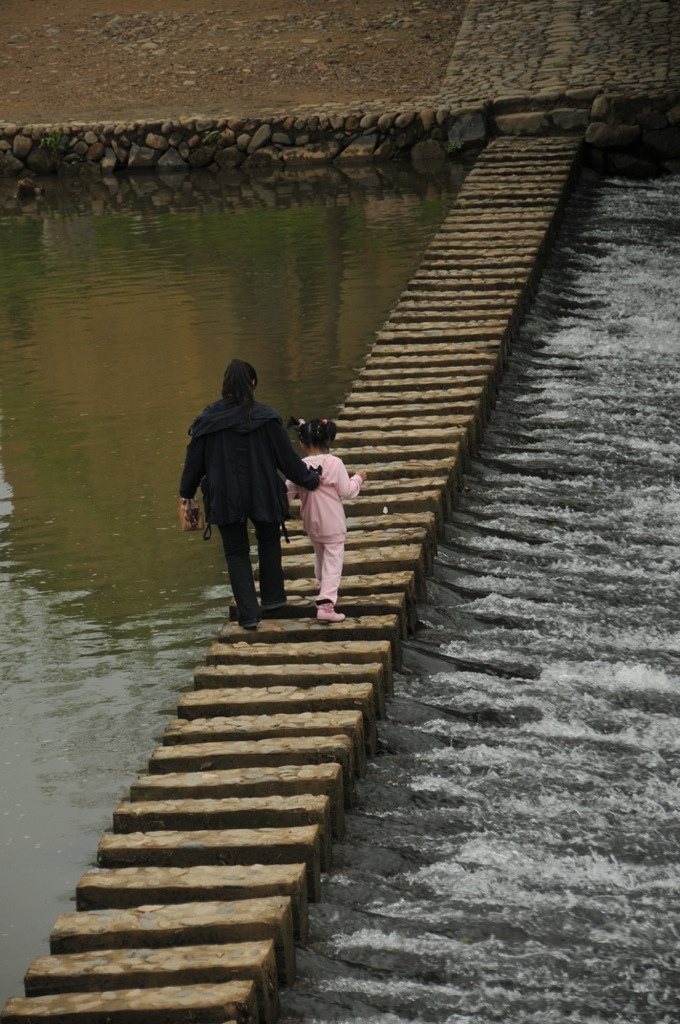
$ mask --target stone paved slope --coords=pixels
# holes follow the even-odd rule
[[[584,89],[652,92],[680,86],[680,5],[674,0],[646,0],[642,3],[632,3],[628,0],[501,0],[468,0],[463,22],[453,46],[452,56],[438,100],[441,105],[478,103],[510,96],[537,96]]]

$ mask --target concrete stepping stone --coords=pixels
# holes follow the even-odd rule
[[[448,440],[451,446],[448,455],[464,442],[469,421],[487,414],[490,399],[494,398],[497,386],[496,376],[502,365],[500,346],[496,355],[494,371],[488,370],[484,383],[452,373],[449,378],[442,376],[437,386],[419,390],[415,384],[405,393],[403,388],[387,391],[382,388],[377,380],[367,379],[362,389],[348,393],[338,418],[341,423],[345,413],[354,421],[363,421],[366,425],[363,429],[372,431],[374,423],[380,423],[385,419],[408,420],[419,419],[435,418],[446,422]],[[382,405],[380,419],[376,420],[376,408],[365,401],[367,394],[381,395]],[[438,443],[441,438],[428,440],[428,444]],[[406,366],[407,370],[413,380],[413,368]],[[457,417],[459,424],[453,422]]]
[[[369,390],[377,390],[383,393],[388,393],[402,391],[413,391],[420,392],[445,388],[446,384],[445,380],[442,376],[429,373],[419,376],[413,373],[412,369],[408,369],[402,375],[397,371],[391,373],[389,377],[370,374],[357,377],[352,385],[351,394],[359,393]],[[487,375],[473,372],[467,373],[460,371],[453,376],[449,383],[451,387],[466,388],[474,386],[482,388],[487,387]],[[464,427],[467,421],[467,417],[462,416],[457,418],[459,426]]]
[[[471,441],[478,429],[477,421],[470,417],[467,427],[458,433],[458,439],[452,441],[443,454],[428,455],[425,444],[405,446],[398,452],[394,450],[385,451],[385,444],[368,448],[337,445],[336,450],[347,466],[350,461],[369,470],[370,490],[363,494],[363,503],[368,498],[383,504],[371,518],[376,519],[380,514],[398,519],[398,513],[385,503],[385,492],[411,495],[423,489],[444,492],[449,507],[456,493],[456,485],[469,465]],[[406,526],[401,541],[397,539],[383,542],[371,537],[368,530],[362,548],[372,547],[372,543],[384,548],[389,544],[394,546],[415,543]],[[434,518],[435,533],[442,531],[439,516],[425,509],[415,508],[405,513],[414,517],[421,515]],[[297,503],[291,503],[292,514],[297,515]],[[345,546],[345,554],[356,546],[350,543]]]
[[[446,340],[434,338],[419,338],[415,345],[406,349],[395,349],[393,342],[389,340],[389,330],[387,340],[381,341],[382,329],[377,335],[368,358],[418,361],[424,356],[446,360],[451,359],[456,363],[476,357],[480,359],[487,357],[494,360],[499,351],[500,343],[498,338],[485,332],[473,337],[467,337],[465,332],[460,332]],[[415,276],[402,294],[408,296],[414,291],[430,292],[448,288],[457,291],[465,287],[473,287],[478,292],[494,287],[518,289],[513,279],[518,275],[507,271],[492,284],[488,283],[489,279],[478,274],[470,276],[454,272],[451,278],[444,282],[441,275],[424,272],[422,276]]]
[[[343,572],[348,576],[358,574],[399,572],[412,570],[421,577],[419,587],[424,581],[424,554],[418,544],[390,544],[345,551]],[[411,493],[403,494],[387,491],[362,497],[362,511],[374,515],[381,513],[397,515],[422,511],[434,514],[438,536],[442,534],[443,522],[442,504],[443,495],[438,487],[420,494]],[[284,567],[287,587],[289,581],[300,576],[309,576],[314,567],[307,556],[288,554],[284,550]],[[362,621],[362,631],[377,630],[377,617],[364,617]],[[370,458],[361,458],[362,454],[371,455],[362,449],[359,464],[369,466]],[[418,447],[411,447],[408,452],[412,454],[418,451]],[[377,457],[379,452],[373,452],[373,458]],[[316,627],[322,629],[327,623]],[[341,586],[346,580],[344,575]]]
[[[416,331],[420,333],[424,332],[432,336],[437,332],[444,333],[462,327],[486,326],[497,334],[510,329],[513,325],[509,316],[504,317],[490,316],[481,313],[474,316],[459,315],[452,311],[448,316],[426,315],[419,317],[400,315],[397,311],[394,316],[386,322],[386,326],[395,333],[404,335]],[[434,381],[429,381],[428,386],[432,387],[437,385]]]
[[[365,430],[372,430],[374,424],[386,418],[417,419],[435,418],[441,420],[447,419],[451,415],[464,417],[466,421],[487,415],[489,397],[494,391],[492,374],[486,375],[492,386],[484,387],[476,384],[469,387],[458,382],[440,389],[438,394],[420,395],[412,401],[405,400],[403,395],[397,394],[388,402],[384,403],[382,410],[378,412],[374,407],[364,405],[364,395],[348,395],[343,410],[347,409],[353,421],[361,418],[366,425]],[[451,445],[450,452],[454,451],[462,442],[456,438],[467,428],[451,426],[456,436]],[[337,420],[342,421],[342,412]]]
[[[345,540],[345,551],[362,549],[362,548],[402,543],[413,544],[424,544],[428,541],[427,529],[416,526],[405,526],[401,529],[375,529],[362,532],[347,532]],[[380,466],[371,466],[371,476],[373,480],[398,484],[402,486],[408,486],[407,481],[413,478],[399,472],[403,464],[386,465],[381,473]],[[289,524],[289,542],[286,546],[286,553],[299,553],[303,551],[313,551],[313,546],[305,532],[291,533]],[[409,486],[417,486],[418,478],[414,472],[415,483]],[[291,505],[291,511],[295,514],[297,505]],[[420,470],[422,475],[425,468],[421,463]],[[447,477],[443,474],[440,479],[446,481]]]
[[[491,326],[478,327],[468,324],[447,324],[437,323],[424,325],[412,322],[389,324],[381,332],[379,341],[382,347],[400,351],[408,349],[415,353],[422,352],[425,359],[433,347],[448,344],[453,351],[474,343],[492,346],[498,356],[503,355],[507,344],[510,331],[509,321],[506,317],[502,322]],[[425,273],[418,287],[438,288],[444,278],[452,283],[458,280],[467,282],[474,273],[474,269],[454,269],[435,268]],[[444,393],[453,392],[454,397],[465,397],[466,390],[471,395],[470,386],[467,382],[464,388],[451,386]],[[522,276],[528,280],[529,273],[522,270]],[[481,385],[476,385],[478,391],[485,389]]]
[[[323,665],[301,665],[287,664],[270,666],[249,664],[246,655],[233,665],[211,665],[199,667],[196,671],[195,693],[207,690],[219,690],[220,714],[230,714],[224,707],[226,690],[230,694],[239,689],[247,690],[249,694],[261,689],[264,696],[256,695],[257,705],[245,705],[242,699],[232,710],[240,713],[248,706],[257,714],[262,714],[268,707],[282,713],[302,706],[308,711],[313,704],[320,708],[322,698],[330,695],[328,691],[333,687],[370,686],[373,700],[373,718],[385,718],[386,680],[382,665],[376,664],[367,666],[348,665],[335,671],[329,662]],[[180,716],[186,715],[188,708],[196,710],[204,701],[183,699],[178,707]],[[356,708],[355,699],[340,700],[332,700],[332,708]],[[358,693],[363,700],[365,691],[350,690],[334,690],[336,696],[343,692],[349,697]],[[307,702],[297,691],[313,690]],[[205,703],[215,709],[215,702],[209,699]]]
[[[31,997],[71,992],[111,991],[138,988],[160,988],[167,986],[220,985],[231,981],[252,982],[255,988],[260,1024],[275,1024],[279,1011],[278,985],[273,941],[258,942],[149,949],[94,951],[37,958],[31,963],[25,976],[26,995]]]
[[[391,644],[393,663],[396,667],[397,642],[399,633],[399,625],[396,616],[365,616],[339,623],[327,624],[314,619],[310,621],[286,620],[262,620],[256,630],[249,631],[229,622],[220,630],[219,638],[222,643],[245,642],[253,644],[300,644],[353,642],[369,644],[386,640]],[[285,569],[303,568],[308,559],[305,555],[285,558]],[[373,549],[360,554],[365,555],[364,564],[369,562]],[[205,678],[200,667],[195,674],[195,681]],[[425,561],[422,551],[418,548],[420,565]]]
[[[340,763],[343,773],[343,785],[350,791],[354,785],[354,752],[352,740],[344,735],[322,736],[307,735],[295,738],[279,737],[264,740],[219,742],[162,746],[155,749],[149,761],[149,773],[155,774],[159,773],[233,769],[237,768],[313,764],[328,762]]]
[[[465,437],[477,425],[479,402],[471,402],[469,412],[458,414],[445,412],[439,417],[435,412],[415,413],[408,409],[399,408],[383,417],[374,420],[367,416],[355,421],[353,431],[347,431],[340,416],[336,421],[341,432],[338,444],[347,454],[347,460],[353,459],[352,447],[365,447],[367,439],[371,440],[377,435],[374,429],[376,422],[402,432],[408,439],[414,436],[412,430],[416,427],[430,438],[440,432],[447,434],[448,439],[458,435],[459,439],[453,442],[449,455],[443,458],[447,460],[467,443]],[[427,476],[431,471],[431,457],[417,456],[416,458],[400,459],[389,459],[382,463],[378,460],[378,465],[384,465],[394,479],[399,479],[410,468],[409,476]],[[375,467],[371,466],[370,480],[375,480]],[[406,529],[414,523],[402,522]],[[353,506],[347,506],[349,513],[354,511]]]
[[[451,388],[439,392],[438,398],[417,397],[412,401],[404,400],[403,395],[396,395],[393,401],[383,404],[382,414],[378,420],[374,407],[365,405],[364,396],[348,395],[344,409],[354,421],[361,419],[365,433],[364,444],[366,449],[365,437],[370,435],[376,422],[382,423],[385,418],[399,418],[417,423],[433,420],[443,421],[452,413],[464,413],[467,421],[465,428],[455,428],[456,436],[453,440],[449,438],[444,455],[433,455],[430,460],[425,453],[410,451],[402,459],[384,459],[374,456],[369,464],[392,465],[397,476],[401,466],[407,468],[412,464],[424,464],[426,470],[416,475],[426,476],[428,472],[440,475],[442,466],[448,465],[452,459],[462,462],[468,443],[467,437],[471,424],[485,421],[492,405],[493,390],[475,387],[462,397],[457,397]],[[348,455],[348,460],[354,460],[356,455],[354,449]],[[438,430],[431,435],[437,439]],[[342,412],[337,421],[342,423]],[[387,445],[380,445],[380,450],[384,449]],[[430,446],[434,441],[428,440]]]
[[[452,445],[450,455],[431,459],[411,456],[401,460],[374,461],[368,464],[372,487],[378,481],[392,481],[392,486],[405,486],[418,487],[421,480],[437,481],[437,485],[446,489],[452,501],[458,493],[463,476],[469,462],[469,450],[479,432],[480,420],[476,415],[467,418],[466,434]],[[436,533],[437,523],[433,513],[416,510],[408,515],[413,519],[432,520],[432,528],[428,525],[420,528],[427,528],[427,545],[434,551],[436,547]],[[383,513],[383,528],[395,529],[391,522],[402,518],[388,511]],[[409,529],[414,527],[404,526],[402,537],[407,538]],[[369,521],[378,519],[378,516],[364,516]],[[440,429],[433,422],[432,429]],[[375,529],[382,528],[376,524]]]
[[[354,572],[343,575],[341,583],[341,594],[343,598],[359,597],[371,592],[404,593],[410,607],[425,595],[424,580],[419,580],[414,569],[408,569],[370,573],[365,574],[357,572],[355,567]],[[318,589],[312,576],[298,576],[286,580],[286,591],[288,598],[292,596],[308,597],[312,605]],[[423,517],[425,521],[435,522],[434,516],[426,513]],[[385,513],[386,519],[390,518],[389,514]]]
[[[360,596],[342,595],[338,602],[337,609],[352,618],[381,615],[395,615],[399,622],[399,632],[402,639],[406,639],[412,631],[416,620],[414,606],[408,601],[406,593],[367,593]],[[292,593],[287,585],[287,603],[285,607],[267,615],[267,620],[278,621],[288,619],[308,619],[316,614],[315,600],[316,596],[316,588],[307,596]],[[237,612],[235,604],[229,604],[229,621],[236,622]],[[433,562],[428,546],[423,548],[428,554],[427,563],[428,573]]]
[[[426,288],[437,292],[442,288],[474,288],[479,291],[510,287],[519,291],[526,287],[528,275],[524,267],[503,266],[499,267],[494,260],[493,270],[487,266],[480,265],[475,269],[454,266],[448,271],[431,269],[427,267],[421,267],[414,275],[403,294],[408,295],[414,289]],[[493,337],[484,341],[488,332],[482,332],[480,338],[468,338],[464,336],[454,339],[455,351],[462,345],[468,346],[474,344],[495,344]],[[474,214],[480,214],[477,209]]]
[[[390,572],[378,572],[367,574],[360,574],[354,566],[354,575],[342,575],[338,605],[345,603],[350,608],[357,607],[353,617],[392,614],[391,610],[362,610],[362,602],[366,601],[370,606],[370,598],[374,593],[377,597],[397,594],[404,597],[406,617],[409,632],[413,630],[417,621],[417,601],[425,599],[427,593],[425,576],[417,575],[415,571],[407,569]],[[296,601],[300,604],[305,603],[310,613],[315,614],[315,602],[318,590],[315,580],[307,575],[286,579],[286,591],[289,602]],[[430,554],[422,561],[429,562]],[[398,616],[401,622],[401,612]]]
[[[437,481],[436,486],[418,490],[414,483],[406,493],[401,493],[393,489],[379,490],[374,487],[361,496],[361,506],[364,513],[376,514],[385,508],[393,514],[421,510],[434,513],[439,535],[443,530],[445,514],[443,503],[443,492],[442,481]],[[356,552],[351,550],[345,552],[344,565],[350,570],[356,566],[375,564],[377,569],[401,568],[421,563],[422,554],[417,545],[400,545],[396,546],[385,546],[374,549],[366,548]],[[420,450],[420,446],[416,444],[401,450],[413,454]]]
[[[348,576],[376,573],[376,576],[394,572],[413,572],[416,576],[416,591],[419,595],[425,591],[425,565],[424,554],[419,545],[389,545],[345,552],[343,576],[341,584],[343,592],[349,593]],[[413,512],[416,504],[407,497],[383,495],[363,504],[366,511],[376,514],[384,509],[397,515],[403,512]],[[299,577],[308,578],[313,571],[313,563],[307,555],[287,555],[284,549],[284,571],[286,578],[286,589],[290,592],[293,581]],[[351,624],[357,634],[356,639],[371,639],[381,632],[381,620],[388,620],[390,616],[361,616],[361,629],[358,628],[358,620],[353,619]],[[424,511],[435,513],[438,534],[441,533],[441,494],[434,491],[427,495],[424,504]],[[336,625],[310,623],[309,627],[322,635],[331,635],[329,628],[334,629]],[[263,621],[257,629],[261,629],[267,622]]]
[[[163,744],[167,745],[235,740],[261,740],[281,737],[294,738],[310,735],[323,736],[343,734],[349,738],[353,747],[355,771],[361,778],[365,773],[364,751],[370,755],[375,752],[377,740],[376,723],[376,698],[372,684],[339,684],[327,687],[298,688],[290,685],[263,689],[240,688],[198,691],[184,695],[178,706],[178,717],[169,723],[163,736]],[[336,723],[336,715],[359,715],[359,725],[355,719],[351,726],[341,722]]]
[[[216,865],[199,865],[187,867],[163,867],[143,866],[90,870],[83,875],[76,886],[76,906],[79,911],[101,910],[107,908],[129,908],[152,904],[177,904],[199,902],[223,902],[285,896],[290,898],[293,918],[294,935],[299,942],[306,943],[308,935],[308,898],[305,863],[286,864]]]
[[[319,830],[320,869],[329,872],[332,862],[332,833],[330,800],[328,796],[301,793],[290,796],[166,799],[132,802],[122,801],[114,810],[113,825],[115,834],[150,833],[164,831],[203,831],[292,828],[317,825]]]
[[[392,388],[388,391],[371,390],[361,391],[351,391],[346,396],[341,408],[346,412],[356,407],[363,409],[379,401],[390,409],[390,413],[406,406],[421,406],[432,409],[431,415],[435,415],[437,409],[441,409],[445,412],[455,413],[458,408],[457,400],[469,401],[473,399],[482,404],[488,400],[487,388],[465,384],[444,388],[423,388],[419,390],[417,386],[409,390],[401,388]],[[434,456],[441,446],[435,444]],[[398,331],[392,332],[398,337]],[[443,457],[448,454],[444,450]]]
[[[448,341],[454,349],[460,344],[469,345],[475,342],[482,344],[498,344],[503,340],[506,324],[491,325],[454,324],[449,330],[444,332],[439,328],[435,328],[431,331],[416,330],[412,328],[409,338],[409,346],[430,345],[434,342]],[[488,271],[488,262],[481,259],[472,259],[468,257],[463,261],[434,259],[421,264],[421,268],[413,280],[418,282],[427,281],[440,285],[441,281],[454,282],[457,274],[460,281],[466,283],[475,279],[475,275],[482,275]],[[511,276],[522,276],[526,281],[528,273],[534,271],[534,264],[529,259],[519,262],[509,260],[497,267],[497,272]],[[400,345],[399,351],[403,351],[403,332],[384,325],[376,335],[377,344],[388,345]]]
[[[504,212],[495,211],[491,214],[472,213],[464,208],[454,208],[440,228],[438,235],[456,235],[458,231],[462,232],[488,228],[499,233],[517,230],[522,230],[528,226],[546,230],[551,226],[553,218],[553,211],[530,210],[520,211],[509,210]]]
[[[50,934],[50,954],[55,955],[114,949],[142,949],[240,942],[272,941],[274,945],[279,983],[291,985],[295,981],[296,963],[291,902],[285,895],[250,900],[191,902],[165,906],[148,904],[132,908],[68,912],[58,918]]]
[[[419,371],[426,359],[428,371],[439,370],[449,373],[454,372],[462,367],[478,370],[483,366],[487,373],[494,373],[498,365],[500,346],[488,344],[481,351],[476,348],[465,351],[433,341],[429,346],[424,346],[417,352],[396,352],[387,350],[385,346],[376,346],[367,360],[364,375],[367,380],[377,371],[383,371],[391,374],[397,371]],[[415,301],[431,297],[428,288],[417,289],[412,289],[405,301]],[[466,418],[462,415],[458,417],[453,415],[439,422],[448,427],[460,427]],[[352,421],[357,429],[367,430],[371,421],[367,417]],[[461,293],[459,287],[450,292],[438,291],[437,294],[447,298]],[[345,422],[339,416],[335,423],[342,424],[343,434],[346,428]],[[403,420],[395,420],[402,425],[414,422],[409,419]],[[515,295],[514,287],[510,294]],[[480,292],[482,297],[488,293]],[[393,422],[391,416],[389,422]]]
[[[442,232],[432,241],[427,251],[428,255],[435,255],[439,253],[446,255],[474,255],[478,253],[484,253],[490,257],[497,255],[504,256],[509,252],[522,254],[528,252],[535,254],[545,241],[545,231],[523,227],[519,230],[504,230],[501,226],[494,231],[481,227],[478,231],[460,229],[450,234]]]
[[[348,663],[334,665],[331,661],[322,663],[296,664],[290,661],[280,664],[250,664],[245,657],[234,664],[198,666],[194,674],[195,690],[217,689],[222,690],[243,687],[250,690],[276,688],[284,686],[291,686],[297,689],[316,688],[324,686],[369,684],[372,688],[375,702],[375,712],[378,718],[384,718],[387,682],[383,665],[376,662],[365,665]],[[279,620],[286,623],[304,620]]]
[[[140,866],[173,867],[186,867],[202,865],[305,864],[309,900],[318,902],[320,891],[320,872],[321,838],[318,824],[288,828],[280,827],[246,829],[169,831],[121,834],[105,833],[98,844],[97,862],[100,867],[113,868]]]
[[[252,982],[231,982],[219,985],[168,986],[152,989],[130,989],[97,993],[71,993],[30,998],[10,998],[1,1013],[2,1024],[36,1024],[43,1021],[53,1024],[212,1024],[232,1021],[238,1024],[256,1024],[258,1017],[256,991]]]
[[[368,437],[365,429],[359,430],[344,428],[335,449],[342,449],[346,459],[354,458],[353,448],[362,450],[369,446],[388,447],[398,453],[417,447],[424,450],[423,459],[433,459],[439,456],[448,456],[457,440],[463,438],[469,421],[462,422],[448,433],[442,441],[437,440],[430,429],[421,426],[414,420],[401,427],[392,426],[384,428],[373,426]],[[403,373],[403,379],[409,388],[414,388],[413,368],[409,367]],[[361,379],[366,381],[368,387],[380,386],[380,374],[373,374]],[[391,387],[398,387],[398,370],[389,369]],[[358,499],[352,499],[357,501],[367,493],[363,490]],[[371,440],[371,444],[367,446],[367,440]],[[370,486],[368,479],[365,486]]]
[[[369,668],[367,681],[383,686],[385,694],[393,693],[393,644],[390,640],[356,641],[349,639],[335,638],[328,640],[315,640],[305,644],[293,643],[241,642],[229,643],[232,629],[226,625],[220,629],[217,641],[209,645],[205,657],[206,665],[221,665],[240,666],[244,664],[256,664],[270,667],[282,665],[310,665],[318,669],[328,664],[343,671],[349,665]],[[374,669],[377,664],[383,670],[376,680]],[[354,682],[353,678],[348,680],[336,680]]]
[[[321,687],[321,694],[315,699],[315,690],[298,690],[293,687],[283,687],[286,694],[291,691],[301,697],[301,706],[290,700],[284,705],[293,711],[248,715],[240,713],[254,705],[242,690],[228,691],[224,697],[229,704],[228,711],[237,713],[228,716],[220,714],[210,716],[212,712],[222,710],[210,701],[216,692],[219,703],[223,694],[223,690],[199,691],[209,702],[192,710],[205,714],[205,718],[176,718],[169,721],[162,736],[163,744],[214,742],[232,739],[271,739],[278,736],[327,736],[344,735],[351,739],[356,773],[362,779],[366,773],[366,757],[374,755],[375,719],[373,693],[366,689],[357,702],[354,687],[341,685],[336,694],[333,687]],[[371,716],[372,728],[368,733],[363,711],[366,706]],[[353,794],[343,792],[345,807],[352,806]],[[237,703],[229,698],[229,692],[241,696],[241,702]],[[282,695],[266,689],[265,695],[276,698]],[[309,696],[315,711],[306,711]],[[358,709],[345,707],[352,702],[359,703]],[[256,707],[256,699],[263,691],[254,689]],[[312,770],[306,766],[298,765],[299,770]],[[266,771],[277,772],[279,768],[267,768]],[[247,773],[252,769],[235,769]],[[260,767],[252,771],[264,771]]]
[[[413,526],[400,529],[374,529],[355,535],[348,530],[345,545],[345,553],[372,550],[407,543],[411,546],[421,549],[423,557],[423,570],[428,576],[433,570],[436,545],[431,542],[427,529]],[[402,635],[408,623],[406,594],[385,594],[381,597],[375,594],[370,601],[366,598],[363,603],[355,599],[345,600],[344,604],[353,608],[352,617],[398,614]],[[286,607],[266,614],[266,621],[273,622],[285,618],[315,618],[316,608],[314,601],[303,603],[292,601],[290,596]],[[305,557],[309,559],[309,564],[313,564],[313,550],[311,542],[305,534],[293,534],[289,528],[290,543],[286,548],[285,557]],[[463,471],[455,458],[448,467],[449,476],[441,476],[441,484],[448,496],[455,494],[456,482]],[[380,476],[385,467],[371,466],[371,474],[374,479]],[[229,622],[236,621],[236,605],[229,605]],[[385,605],[384,611],[374,606],[381,600]],[[409,489],[401,481],[399,485]]]
[[[341,766],[334,761],[325,764],[236,769],[212,772],[171,773],[140,776],[130,787],[131,802],[172,799],[188,800],[287,796],[303,794],[328,797],[334,836],[341,839],[344,834],[344,809],[352,806],[351,795],[345,797]]]
[[[433,513],[414,512],[397,516],[383,512],[373,515],[358,514],[355,509],[348,507],[347,524],[348,533],[368,531],[375,528],[392,530],[397,529],[415,527],[426,530],[426,543],[436,549],[436,521]],[[383,573],[377,575],[379,583],[373,588],[377,590],[384,589],[411,592],[411,581],[397,574]],[[294,536],[296,530],[303,530],[300,521],[292,520],[287,526]],[[355,586],[361,586],[362,576],[356,579]],[[390,463],[377,462],[373,464],[379,466]]]
[[[489,267],[490,260],[484,254],[464,253],[453,253],[447,257],[437,253],[431,255],[426,253],[420,265],[419,274],[423,274],[430,270],[449,268],[455,271],[477,270],[483,271]],[[494,273],[511,268],[516,271],[522,269],[534,271],[535,265],[535,260],[530,253],[520,253],[508,252],[504,255],[496,254],[493,259]],[[469,205],[475,208],[486,208],[487,202],[482,196],[477,200],[471,197]],[[379,334],[382,339],[385,330],[384,326]],[[533,202],[525,205],[535,205]]]
[[[478,313],[489,313],[511,317],[516,310],[519,297],[516,293],[511,293],[500,295],[489,292],[475,299],[442,295],[435,299],[432,295],[404,298],[395,311],[401,319],[410,319],[416,321],[438,317],[450,319],[451,314],[463,309],[467,312],[473,310]],[[486,376],[486,368],[477,364],[460,367],[460,376],[480,379],[482,375]],[[361,373],[361,379],[379,379],[379,374],[371,370],[371,374]],[[408,367],[402,371],[397,367],[389,367],[390,377],[402,372],[406,375]],[[442,377],[452,377],[451,371],[447,367],[447,373],[441,372]],[[432,368],[428,365],[428,373],[432,374]]]
[[[557,202],[557,190],[542,190],[534,195],[523,195],[518,191],[508,190],[504,192],[498,192],[494,189],[490,189],[486,182],[486,188],[482,187],[470,191],[466,198],[465,204],[467,209],[471,211],[476,209],[487,211],[491,209],[499,210],[516,208],[519,210],[538,209],[546,209]]]

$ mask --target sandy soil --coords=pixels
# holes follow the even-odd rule
[[[4,44],[0,51],[0,120],[31,123],[177,117],[184,115],[252,115],[273,111],[290,112],[304,106],[327,108],[329,104],[359,106],[419,104],[436,95],[447,67],[465,0],[294,0],[235,0],[227,5],[213,0],[35,0],[2,0],[0,11]]]

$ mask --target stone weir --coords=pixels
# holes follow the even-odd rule
[[[344,459],[369,469],[367,484],[351,509],[342,595],[345,622],[329,625],[315,621],[311,545],[298,527],[284,557],[290,600],[281,618],[265,620],[252,635],[228,621],[206,654],[149,764],[113,815],[113,827],[98,844],[98,869],[88,871],[76,886],[76,910],[58,917],[50,936],[50,954],[32,961],[25,976],[25,996],[10,997],[1,1013],[2,1024],[113,1024],[190,1024],[234,1021],[273,1024],[278,1014],[279,988],[296,982],[296,945],[308,941],[308,904],[323,899],[323,876],[332,866],[334,845],[343,842],[345,818],[358,798],[354,788],[374,750],[381,720],[389,711],[393,669],[399,665],[401,643],[414,627],[416,602],[423,595],[438,534],[455,499],[469,455],[485,426],[512,339],[530,300],[580,162],[579,143],[571,138],[503,139],[491,143],[474,165],[450,213],[375,341],[339,415]]]

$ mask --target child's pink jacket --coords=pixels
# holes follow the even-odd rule
[[[362,478],[357,474],[350,477],[341,459],[331,454],[326,454],[306,456],[303,460],[308,466],[314,469],[320,466],[322,470],[320,486],[312,491],[299,487],[290,480],[285,481],[289,500],[296,497],[300,497],[301,515],[304,528],[310,539],[330,542],[343,540],[347,529],[342,500],[355,497],[360,493]]]

